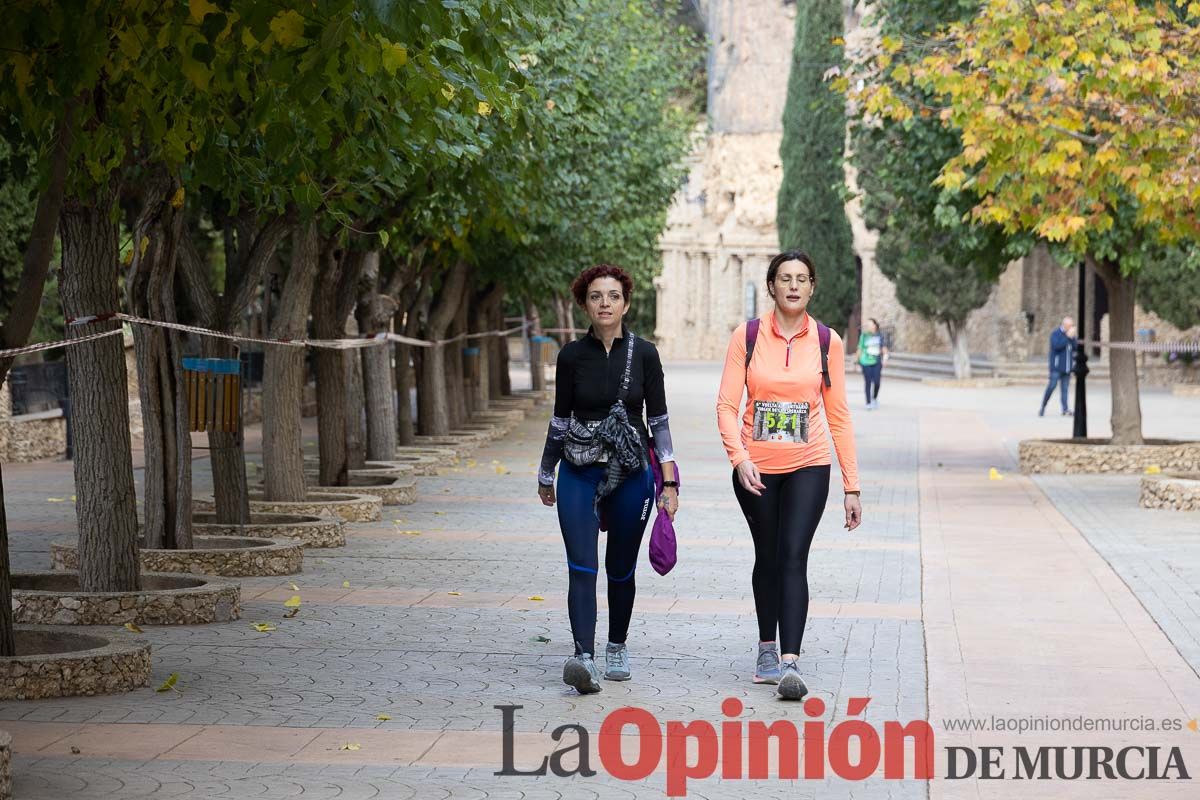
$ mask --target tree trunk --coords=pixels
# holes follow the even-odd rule
[[[123,346],[120,335],[67,348],[68,380],[73,407],[73,440],[81,589],[91,592],[137,591],[140,587],[136,498],[132,465],[128,397]],[[64,314],[68,319],[118,311],[118,228],[110,219],[116,192],[106,189],[98,191],[99,205],[90,207],[73,198],[65,202],[60,219],[62,258],[60,290]],[[68,326],[69,339],[120,328],[116,320]]]
[[[397,444],[410,447],[415,441],[416,430],[412,406],[413,372],[411,366],[413,348],[409,345],[397,343],[395,347],[395,379],[397,410]]]
[[[564,346],[575,338],[575,325],[572,310],[573,299],[569,296],[554,296],[554,304],[557,320],[557,326],[561,329],[557,336],[560,346]]]
[[[0,463],[0,602],[0,652],[0,657],[16,656],[15,644],[11,578],[11,572],[2,470],[2,463]]]
[[[972,371],[970,360],[969,343],[965,321],[953,322],[947,321],[946,324],[952,345],[954,371],[956,379],[963,380],[971,379]]]
[[[137,325],[133,329],[144,427],[143,534],[145,548],[190,549],[192,545],[191,506],[191,449],[190,434],[182,388],[183,337],[177,332]],[[169,202],[177,186],[170,176],[159,171],[146,181],[147,190],[134,227],[133,257],[127,282],[129,306],[136,315],[175,323],[175,273],[180,238],[183,234],[183,218]]]
[[[544,368],[542,360],[543,343],[537,340],[543,335],[539,311],[535,302],[526,300],[526,315],[529,320],[529,337],[531,384],[534,391],[543,391],[546,387],[546,382]]]
[[[54,248],[55,234],[59,219],[69,161],[69,154],[74,132],[74,104],[70,102],[58,124],[54,146],[50,156],[49,181],[39,197],[23,257],[22,269],[15,298],[7,318],[0,326],[0,350],[24,346],[37,318]],[[0,476],[0,657],[16,656],[13,623],[10,564],[2,476]],[[3,386],[13,359],[0,359],[0,389]]]
[[[305,495],[301,418],[302,395],[305,378],[304,348],[268,344],[265,351],[263,385],[263,454],[266,499],[278,501],[301,501]],[[320,243],[315,220],[297,224],[293,232],[292,259],[271,329],[272,338],[299,338],[304,336],[320,255]]]
[[[319,486],[344,486],[348,484],[347,417],[346,351],[320,348],[315,351],[313,357],[316,372],[320,469]],[[358,282],[365,260],[365,253],[337,247],[333,240],[327,243],[321,258],[322,269],[314,288],[313,309],[313,329],[318,338],[343,338],[346,334],[346,323],[357,297]]]
[[[446,377],[447,383],[447,398],[449,402],[450,424],[453,429],[460,429],[468,417],[469,411],[467,403],[464,370],[464,347],[468,346],[469,340],[463,339],[450,344],[446,353],[447,361]],[[469,291],[461,295],[452,325],[448,331],[449,339],[466,333]]]
[[[250,518],[243,436],[242,432],[224,432],[210,429],[207,434],[214,490],[216,521],[223,524],[249,524]],[[205,336],[202,348],[205,357],[216,358],[237,358],[237,351],[233,343]]]
[[[446,344],[425,348],[421,357],[418,391],[419,431],[426,435],[447,435],[450,431],[450,412],[447,394],[446,361]],[[436,340],[444,338],[449,325],[457,311],[462,298],[466,280],[467,265],[459,260],[446,275],[439,296],[430,314],[426,327],[426,338]]]
[[[511,377],[509,369],[508,337],[496,337],[493,345],[495,357],[493,362],[496,366],[495,372],[496,376],[492,396],[498,397],[512,394]],[[493,329],[500,330],[505,329],[504,318],[504,304],[502,298],[493,311],[492,325]]]
[[[1109,354],[1112,407],[1111,413],[1112,443],[1122,445],[1136,445],[1145,443],[1143,439],[1136,355],[1134,350],[1110,348]],[[1094,264],[1096,271],[1103,281],[1108,295],[1110,320],[1109,327],[1109,342],[1133,342],[1135,338],[1135,311],[1136,277],[1122,277],[1118,262],[1099,261]]]
[[[394,458],[397,444],[397,420],[395,398],[398,383],[392,373],[392,347],[388,343],[362,349],[360,358],[363,383],[367,438],[366,455],[369,460],[390,460]],[[371,336],[388,331],[399,305],[392,297],[380,291],[380,251],[370,251],[363,269],[363,292],[360,297],[357,312],[358,325],[361,333]]]
[[[490,374],[493,369],[491,361],[493,353],[492,341],[498,337],[488,336],[471,340],[471,346],[476,348],[476,373],[473,377],[471,404],[474,413],[481,413],[489,408],[491,397],[491,385]],[[499,301],[502,295],[502,288],[494,286],[474,296],[468,319],[470,333],[479,333],[488,331],[493,317],[492,309]]]
[[[346,424],[345,437],[347,470],[365,468],[366,451],[364,378],[359,350],[343,351],[343,363],[345,367],[346,405]],[[347,322],[347,334],[357,335],[359,330],[356,319],[352,315]]]

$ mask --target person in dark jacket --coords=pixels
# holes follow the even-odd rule
[[[678,485],[667,410],[663,368],[655,345],[632,334],[623,322],[634,284],[623,268],[604,264],[585,269],[572,285],[573,296],[593,323],[584,337],[566,344],[558,354],[554,406],[538,476],[538,496],[545,506],[558,506],[558,517],[566,550],[568,573],[568,611],[576,653],[564,664],[563,681],[583,695],[600,691],[600,672],[594,661],[597,599],[599,513],[608,526],[605,559],[609,620],[604,679],[616,681],[630,680],[631,672],[626,641],[635,599],[635,567],[652,503],[673,519],[678,507]],[[623,426],[630,428],[629,446],[641,456],[637,470],[622,472],[620,454],[607,448],[595,463],[581,467],[562,457],[572,418],[585,424],[603,426],[615,411],[627,362],[631,372],[624,403]],[[651,445],[663,470],[662,494],[655,500],[656,485],[648,457]]]
[[[1075,328],[1072,317],[1064,317],[1060,326],[1055,329],[1050,336],[1048,359],[1049,381],[1040,406],[1039,416],[1044,416],[1045,410],[1056,386],[1060,386],[1060,397],[1063,416],[1068,416],[1072,414],[1068,404],[1070,374],[1073,367],[1076,342],[1074,335]]]

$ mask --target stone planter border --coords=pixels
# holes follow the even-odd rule
[[[470,458],[480,446],[487,443],[482,436],[470,434],[452,434],[445,436],[416,436],[416,442],[418,446],[425,446],[452,450],[458,459]]]
[[[349,478],[351,485],[344,487],[326,487],[310,485],[310,490],[325,492],[334,492],[347,491],[380,498],[384,506],[411,505],[417,501],[417,481],[411,477],[398,477],[377,472],[368,472],[349,470]],[[308,479],[315,482],[319,476],[305,472]]]
[[[67,631],[54,626],[21,626],[15,628],[19,656],[0,659],[0,701],[108,694],[130,691],[149,684],[151,671],[150,643],[146,638],[125,632],[96,634]],[[4,763],[12,741],[0,730],[0,797],[4,797]]]
[[[952,378],[922,378],[922,385],[940,388],[997,388],[1009,386],[1013,383],[1013,379],[1005,378],[984,377],[959,380]]]
[[[1094,474],[1098,473],[1135,474],[1143,473],[1147,467],[1156,466],[1166,471],[1200,471],[1200,442],[1176,440],[1148,440],[1142,445],[1125,446],[1108,444],[1106,440],[1095,439],[1083,440],[1064,439],[1060,440],[1026,440],[1019,443],[1020,470],[1027,474]]]
[[[378,469],[385,470],[395,467],[411,469],[413,475],[422,477],[437,476],[442,466],[448,467],[458,461],[456,457],[449,459],[431,455],[403,454],[397,454],[394,461],[370,461],[366,462],[368,469]]]
[[[251,514],[249,525],[217,523],[215,514],[193,514],[194,532],[206,535],[292,540],[305,548],[323,548],[345,546],[345,521],[339,516],[328,516],[297,514]]]
[[[12,800],[12,769],[11,765],[12,755],[12,742],[11,735],[4,731],[0,730],[0,800]]]
[[[138,592],[86,593],[68,585],[73,577],[77,583],[78,574],[62,571],[13,573],[14,622],[25,624],[76,625],[121,625],[128,622],[144,625],[199,624],[237,620],[240,616],[240,588],[238,584],[217,579],[166,573],[142,573],[143,590]]]
[[[1183,472],[1175,473],[1169,472],[1163,474],[1143,477],[1140,484],[1139,506],[1146,508],[1166,509],[1182,511],[1200,511],[1200,472],[1187,473]]]
[[[280,514],[322,516],[338,516],[347,522],[374,522],[382,518],[382,503],[379,498],[349,491],[341,487],[334,490],[319,490],[310,486],[304,501],[266,501],[262,492],[249,492],[249,503],[252,514]],[[212,497],[193,498],[193,512],[213,512],[216,506]]]
[[[1200,398],[1200,385],[1192,384],[1175,384],[1172,388],[1172,392],[1174,396],[1185,397],[1195,397]]]
[[[303,549],[300,543],[292,539],[265,539],[242,536],[216,536],[194,535],[194,543],[198,546],[190,550],[139,549],[141,569],[145,572],[162,572],[233,577],[261,577],[299,574],[303,569]],[[78,545],[53,543],[51,547],[51,569],[61,571],[74,571],[78,569]]]

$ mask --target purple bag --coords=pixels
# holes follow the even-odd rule
[[[652,529],[649,547],[649,555],[652,566],[659,575],[666,575],[677,563],[677,542],[672,520],[665,511],[659,509]],[[655,498],[660,497],[662,492],[663,473],[653,447],[650,448],[651,464],[655,481]],[[679,481],[679,468],[676,462],[676,480]]]

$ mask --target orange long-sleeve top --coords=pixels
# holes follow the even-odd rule
[[[806,467],[832,463],[828,432],[832,434],[846,492],[860,491],[851,416],[845,390],[844,344],[836,331],[831,330],[828,363],[831,387],[823,388],[819,341],[816,323],[806,314],[801,330],[789,339],[780,334],[774,313],[770,312],[762,317],[749,368],[745,366],[746,324],[739,325],[731,335],[716,405],[719,431],[733,468],[749,458],[764,473],[783,473]],[[757,441],[753,439],[755,401],[809,403],[809,427],[807,442]],[[748,396],[745,410],[738,424],[744,390]]]

